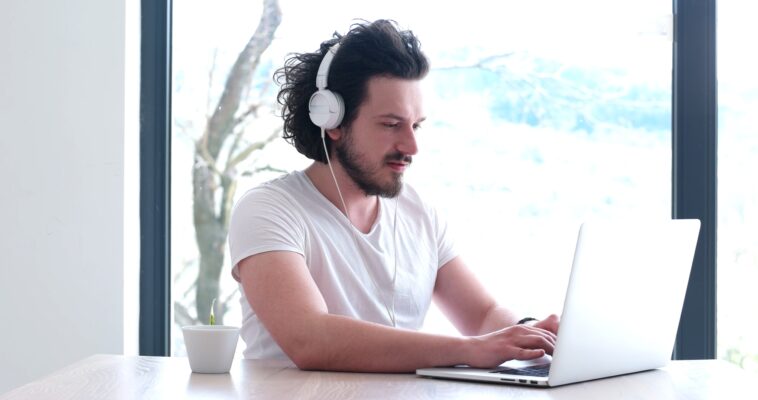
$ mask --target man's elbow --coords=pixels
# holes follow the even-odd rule
[[[295,351],[288,355],[298,369],[303,370],[323,370],[327,369],[324,361],[324,357],[311,350],[302,349],[302,350]]]
[[[318,345],[309,341],[300,341],[297,343],[292,343],[288,345],[283,345],[282,348],[298,369],[305,370],[321,370],[325,369],[324,356]]]

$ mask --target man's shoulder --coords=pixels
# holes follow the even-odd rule
[[[260,184],[247,190],[242,197],[252,196],[255,197],[277,197],[282,196],[287,197],[296,196],[300,196],[306,188],[303,181],[303,171],[295,171],[293,172],[287,173]]]
[[[285,174],[260,184],[247,190],[236,202],[235,208],[246,207],[255,204],[255,207],[277,207],[286,205],[303,198],[307,189],[302,179],[302,171],[297,171]]]

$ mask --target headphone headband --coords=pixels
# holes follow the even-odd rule
[[[319,90],[322,90],[327,88],[328,75],[331,63],[340,46],[340,43],[337,43],[328,49],[321,62],[317,74],[316,85]]]

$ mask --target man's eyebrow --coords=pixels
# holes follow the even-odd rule
[[[406,120],[406,118],[394,113],[388,113],[386,114],[382,114],[375,117],[376,118],[389,118],[404,121]],[[428,117],[423,117],[416,121],[414,122],[416,123],[420,123],[426,120],[427,118]]]

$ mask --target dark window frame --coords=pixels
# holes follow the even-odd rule
[[[673,0],[674,16],[672,144],[672,218],[696,218],[701,220],[701,230],[696,251],[674,351],[674,359],[713,359],[716,355],[716,257],[717,203],[717,108],[716,49],[716,0]]]
[[[141,66],[140,89],[140,300],[139,323],[139,355],[169,356],[171,331],[170,213],[171,107],[171,0],[141,0]]]
[[[674,24],[672,114],[672,218],[700,218],[702,225],[674,353],[676,359],[715,359],[716,339],[716,235],[717,94],[716,71],[716,0],[673,0]],[[141,238],[139,351],[141,355],[170,355],[171,308],[170,285],[170,247],[171,65],[171,0],[142,0],[140,127],[140,208]]]

